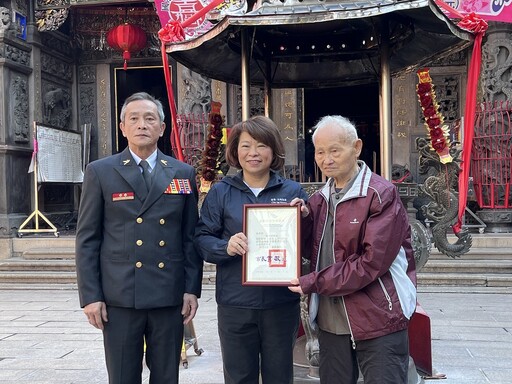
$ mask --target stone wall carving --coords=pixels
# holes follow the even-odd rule
[[[52,51],[60,53],[66,57],[71,58],[73,54],[73,50],[71,44],[71,40],[67,36],[62,38],[58,38],[59,34],[53,33],[43,33],[39,35],[44,46]]]
[[[2,57],[13,62],[26,66],[29,66],[30,62],[30,53],[28,52],[8,44],[4,44],[3,49],[0,49],[0,57]]]
[[[197,115],[209,113],[212,99],[211,85],[211,81],[210,79],[187,68],[182,65],[182,85],[184,93],[184,99],[182,102],[182,109],[180,113]]]
[[[78,69],[78,109],[79,107],[78,117],[79,125],[87,124],[91,124],[90,152],[91,156],[97,156],[97,148],[96,144],[97,128],[96,89],[96,79],[97,79],[95,66],[80,66]]]
[[[47,124],[51,126],[68,130],[72,111],[71,108],[71,101],[70,90],[55,86],[48,83],[43,83],[42,95],[43,113],[43,123]]]
[[[461,80],[459,75],[448,75],[442,76],[434,76],[433,78],[435,86],[436,98],[439,105],[439,110],[443,116],[446,123],[452,123],[461,116],[460,100],[461,96],[460,91],[460,84]]]
[[[12,78],[9,87],[9,91],[11,106],[9,113],[11,116],[11,126],[14,132],[14,141],[18,143],[25,143],[29,142],[30,135],[29,132],[29,108],[28,85],[28,81],[25,76],[17,75]]]
[[[41,55],[41,71],[46,74],[52,76],[55,80],[60,82],[65,81],[71,83],[73,75],[72,69],[72,65],[56,57],[47,54],[42,52]]]
[[[263,88],[255,87],[250,87],[250,96],[249,100],[250,110],[250,116],[261,115],[265,115],[265,94]],[[236,119],[234,123],[242,121],[242,90],[240,86],[236,86],[235,96],[236,98]]]
[[[482,70],[481,75],[484,93],[484,100],[489,102],[504,101],[512,101],[512,32],[491,40],[485,44],[482,49]]]

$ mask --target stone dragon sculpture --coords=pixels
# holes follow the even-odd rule
[[[424,184],[418,186],[419,196],[427,197],[432,200],[421,208],[422,212],[428,219],[434,223],[432,227],[432,238],[435,246],[439,251],[448,256],[454,258],[459,257],[468,252],[472,244],[472,238],[467,229],[462,229],[456,236],[458,240],[454,243],[450,243],[447,236],[448,232],[456,222],[458,215],[458,177],[460,170],[460,158],[461,150],[456,146],[450,147],[450,154],[453,159],[450,163],[442,164],[437,153],[430,148],[427,138],[418,138],[416,141],[416,147],[419,153],[419,173],[424,174],[431,173],[434,169],[434,173],[425,180]]]

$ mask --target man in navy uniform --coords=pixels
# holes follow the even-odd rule
[[[194,168],[162,153],[157,148],[157,140],[163,135],[165,127],[162,104],[147,93],[140,92],[127,98],[122,108],[120,128],[129,145],[123,152],[90,163],[85,172],[76,236],[76,262],[80,303],[91,325],[103,331],[106,362],[110,384],[140,384],[143,365],[144,343],[146,344],[146,362],[150,370],[150,384],[177,383],[184,325],[195,316],[201,291],[202,263],[194,248],[193,237],[198,216],[197,193]]]

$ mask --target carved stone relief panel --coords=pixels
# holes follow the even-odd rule
[[[17,47],[7,44],[3,44],[0,47],[0,58],[4,58],[15,63],[28,67],[30,63],[30,53]]]
[[[461,79],[459,75],[448,75],[436,75],[432,76],[436,94],[436,98],[439,105],[439,110],[443,116],[445,123],[452,123],[461,117],[461,109],[460,105],[461,95]],[[422,114],[419,112],[420,122],[423,123]],[[419,109],[419,103],[417,103]]]
[[[73,49],[71,45],[71,40],[68,36],[58,35],[55,33],[43,33],[40,34],[43,45],[48,48],[63,55],[68,58],[71,58],[73,54]]]
[[[91,123],[95,127],[96,115],[96,77],[95,66],[81,66],[78,70],[79,94],[79,123],[82,124]]]
[[[96,86],[93,84],[82,84],[78,86],[79,98],[79,124],[81,128],[85,124],[90,124],[90,132],[89,153],[90,157],[96,159],[97,157],[97,121],[96,98]]]
[[[25,75],[17,74],[13,74],[11,77],[9,87],[9,92],[10,97],[9,99],[10,107],[8,111],[11,124],[10,127],[13,131],[14,141],[18,143],[28,143],[30,138],[29,125],[29,106],[28,83],[28,79]]]
[[[464,102],[465,67],[435,67],[430,69],[430,74],[433,81],[437,102],[446,124],[454,126],[457,120],[461,118],[462,114],[462,106]],[[399,165],[408,165],[413,177],[414,182],[421,183],[430,175],[427,174],[421,174],[418,169],[418,162],[419,154],[415,144],[417,138],[423,138],[427,136],[427,131],[425,127],[420,105],[417,100],[416,85],[418,81],[416,76],[407,83],[409,83],[410,108],[416,112],[411,115],[414,119],[408,133],[409,162],[406,162],[403,156],[398,156],[400,160]],[[402,148],[394,146],[394,151],[400,151]],[[395,106],[392,113],[396,113]]]
[[[58,128],[65,129],[69,129],[70,120],[72,111],[71,92],[69,88],[56,85],[43,80],[42,85],[42,91],[43,123]]]
[[[249,102],[250,110],[250,116],[261,115],[265,115],[265,96],[264,89],[259,87],[250,87],[250,98]],[[234,103],[235,111],[234,116],[235,120],[234,120],[233,124],[242,121],[242,87],[234,85],[234,89],[235,97]]]
[[[71,83],[73,74],[72,71],[72,65],[69,63],[67,63],[60,59],[42,52],[41,53],[41,70],[45,75],[49,75],[57,82],[63,82]]]
[[[177,66],[180,92],[180,98],[179,113],[186,114],[193,114],[195,115],[208,114],[210,110],[210,106],[212,99],[211,80],[207,77],[192,71],[181,64]]]
[[[96,74],[95,67],[91,65],[87,65],[89,66],[80,66],[78,70],[78,80],[80,84],[86,84],[95,83],[96,81]]]
[[[512,101],[512,33],[502,33],[500,34],[490,35],[488,41],[483,45],[482,52],[482,64],[481,79],[483,86],[484,100],[493,103],[499,101]]]

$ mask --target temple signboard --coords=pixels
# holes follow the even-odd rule
[[[165,26],[170,20],[182,23],[203,9],[209,2],[202,2],[199,0],[155,0],[155,7],[162,26]],[[200,36],[212,28],[213,24],[206,19],[206,17],[200,17],[184,30],[185,36],[185,40],[187,40]]]

